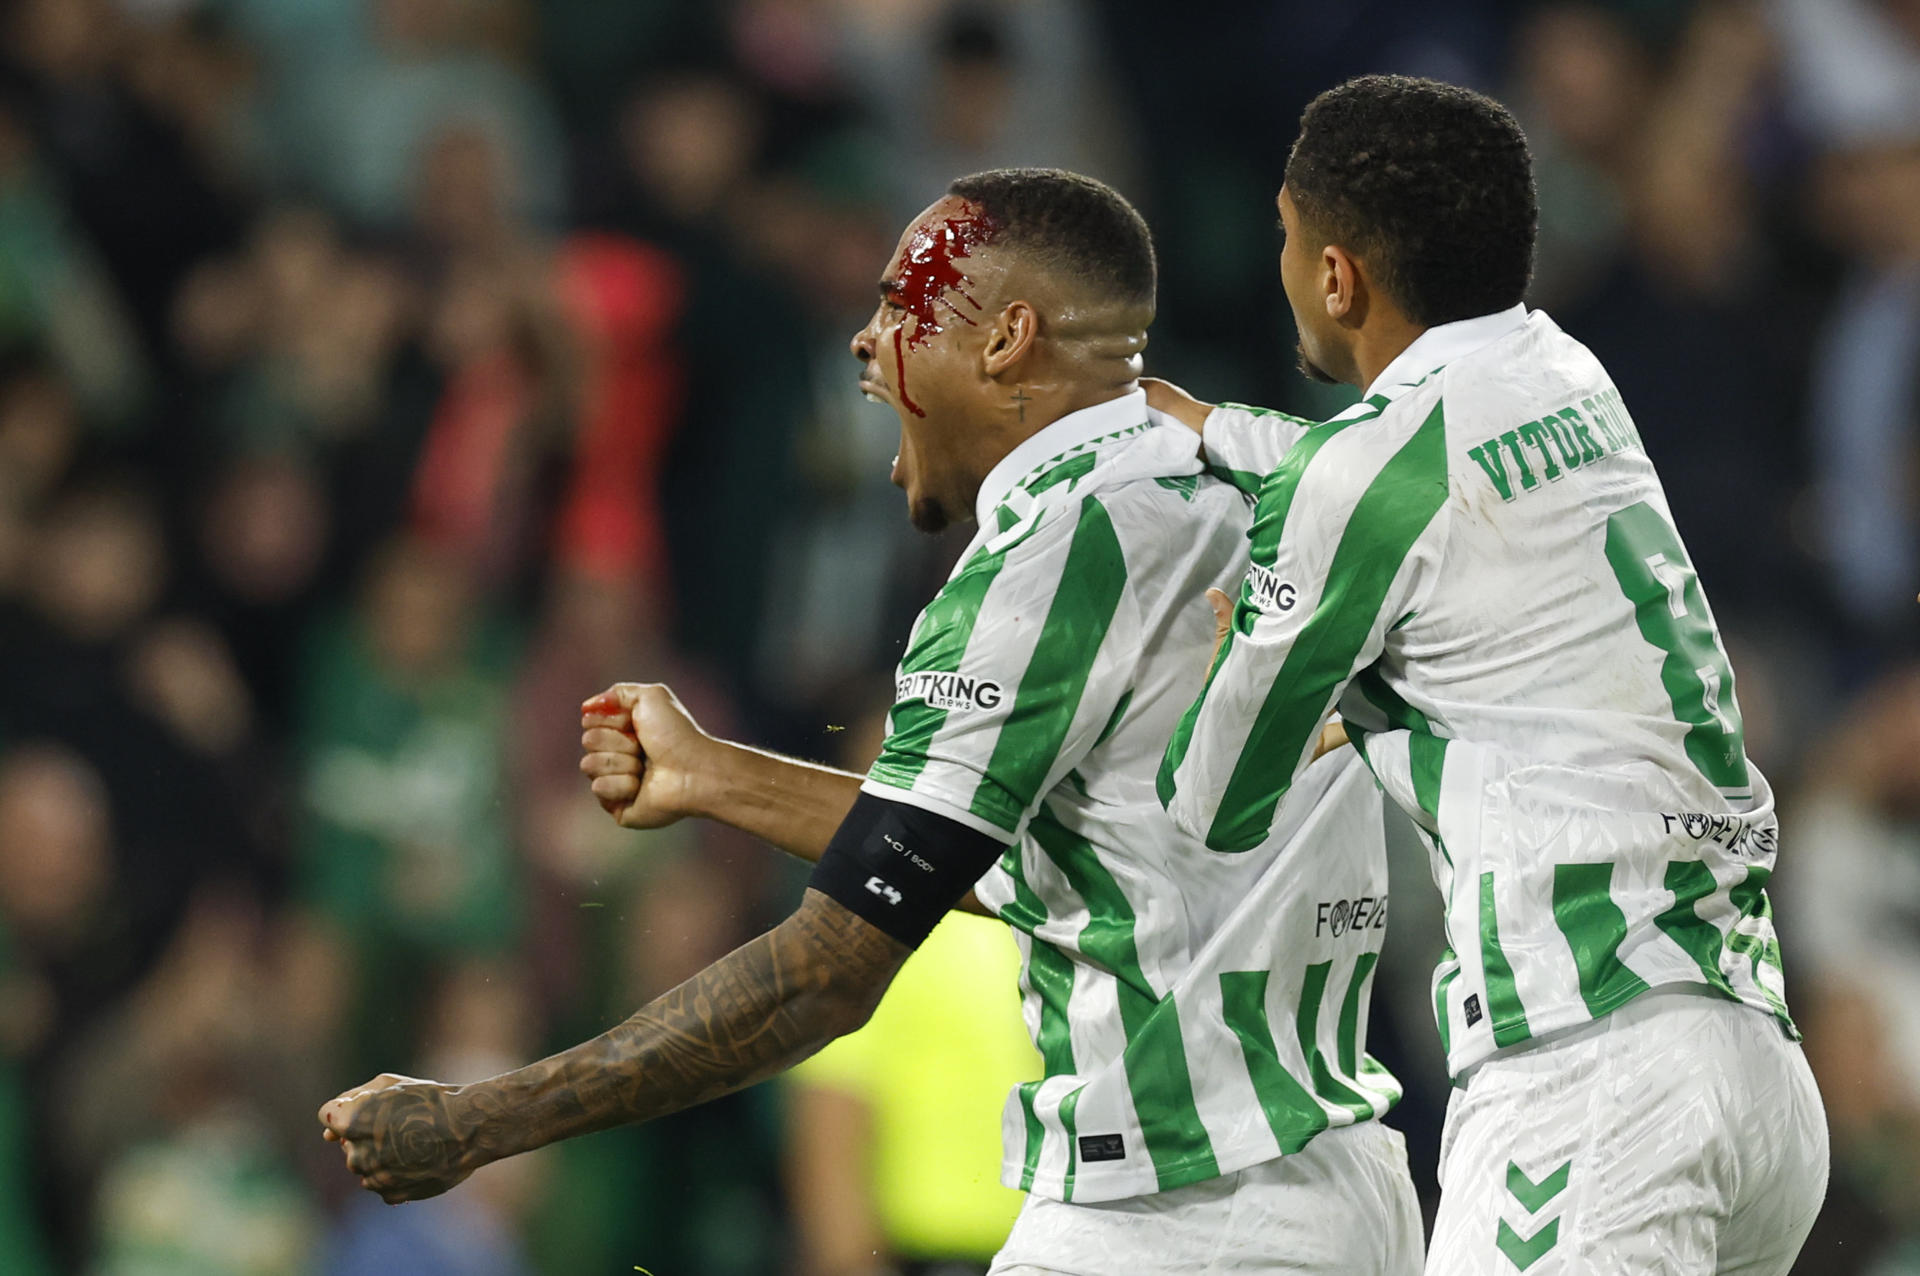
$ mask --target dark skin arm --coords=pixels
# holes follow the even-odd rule
[[[707,817],[759,838],[806,862],[817,862],[859,795],[863,776],[714,738],[702,730],[671,690],[662,684],[620,683],[582,705],[582,769],[598,802],[620,826],[639,830],[662,827],[687,817]],[[980,915],[991,915],[970,891],[954,907]]]
[[[582,705],[582,768],[595,797],[615,822],[628,829],[655,829],[688,817],[711,818],[761,839],[802,860],[816,863],[859,794],[862,776],[766,752],[706,734],[669,688],[660,684],[619,683]]]
[[[483,1165],[557,1141],[621,1125],[648,1121],[715,1098],[775,1075],[865,1022],[911,950],[827,897],[809,889],[799,909],[775,929],[741,947],[597,1038],[509,1073],[463,1087],[388,1075],[329,1100],[318,1113],[328,1139],[342,1143],[348,1169],[390,1204],[439,1195]]]

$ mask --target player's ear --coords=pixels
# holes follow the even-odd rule
[[[1344,249],[1335,244],[1329,244],[1321,251],[1321,285],[1326,310],[1330,318],[1348,327],[1355,326],[1364,320],[1367,305],[1366,286],[1360,263]]]
[[[1003,308],[990,327],[982,354],[982,370],[989,379],[996,379],[1019,364],[1030,354],[1038,339],[1039,316],[1031,303],[1016,299]]]

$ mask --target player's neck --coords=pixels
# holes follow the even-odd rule
[[[1352,348],[1352,364],[1347,376],[1342,379],[1364,393],[1394,361],[1411,346],[1427,329],[1394,311],[1383,307],[1355,332]]]
[[[1086,377],[1065,381],[1024,384],[1008,388],[996,413],[995,432],[1007,452],[1056,421],[1073,413],[1120,397],[1138,389],[1138,370],[1122,368],[1108,376]]]

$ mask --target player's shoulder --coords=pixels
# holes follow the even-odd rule
[[[1211,522],[1229,514],[1231,510],[1245,505],[1244,497],[1235,487],[1196,465],[1190,468],[1115,474],[1088,493],[1113,514],[1122,518],[1144,518],[1154,522]]]
[[[1238,490],[1207,473],[1200,462],[1198,437],[1186,427],[1149,423],[1102,438],[1046,461],[1020,480],[991,512],[950,585],[969,575],[1057,571],[1063,558],[1071,564],[1093,557],[1117,557],[1134,575],[1154,560],[1204,539],[1243,535],[1248,521],[1247,500]]]
[[[1067,499],[1055,499],[1036,507],[1028,517],[975,550],[973,572],[998,576],[982,614],[1018,615],[1062,588],[1113,592],[1128,607],[1152,608],[1167,582],[1188,577],[1199,562],[1212,572],[1243,555],[1251,517],[1248,500],[1237,489],[1206,474],[1147,474],[1082,485]],[[967,593],[980,591],[957,577],[949,587]]]
[[[1600,362],[1587,347],[1560,328],[1544,311],[1530,311],[1525,323],[1497,341],[1449,363],[1421,387],[1445,413],[1450,430],[1474,432],[1486,421],[1516,417],[1521,420],[1559,406],[1568,398],[1611,384]]]
[[[1447,468],[1444,398],[1436,379],[1431,377],[1391,397],[1379,394],[1308,430],[1264,484],[1259,498],[1263,509],[1306,501],[1323,508],[1355,505],[1370,493],[1446,482]]]
[[[1237,499],[1236,490],[1208,473],[1201,461],[1199,436],[1184,426],[1151,420],[1141,426],[1108,436],[1080,453],[1064,457],[1023,481],[1013,500],[1039,506],[1071,504],[1084,513],[1089,499],[1110,518],[1124,522],[1145,521],[1152,524],[1207,522],[1230,516]]]
[[[1191,553],[1195,546],[1226,537],[1239,546],[1252,519],[1249,497],[1232,485],[1202,470],[1188,473],[1150,473],[1119,477],[1090,493],[1112,523],[1129,561],[1138,564],[1175,560]]]

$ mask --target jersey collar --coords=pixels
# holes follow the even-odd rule
[[[1518,303],[1509,309],[1428,328],[1388,365],[1368,388],[1362,398],[1369,399],[1383,393],[1391,397],[1401,389],[1415,384],[1442,367],[1491,344],[1523,325],[1528,313],[1524,303]]]
[[[1138,390],[1060,417],[1021,442],[994,466],[982,483],[976,501],[976,516],[985,527],[992,513],[1018,485],[1040,467],[1093,440],[1145,423],[1150,419],[1144,390]]]

